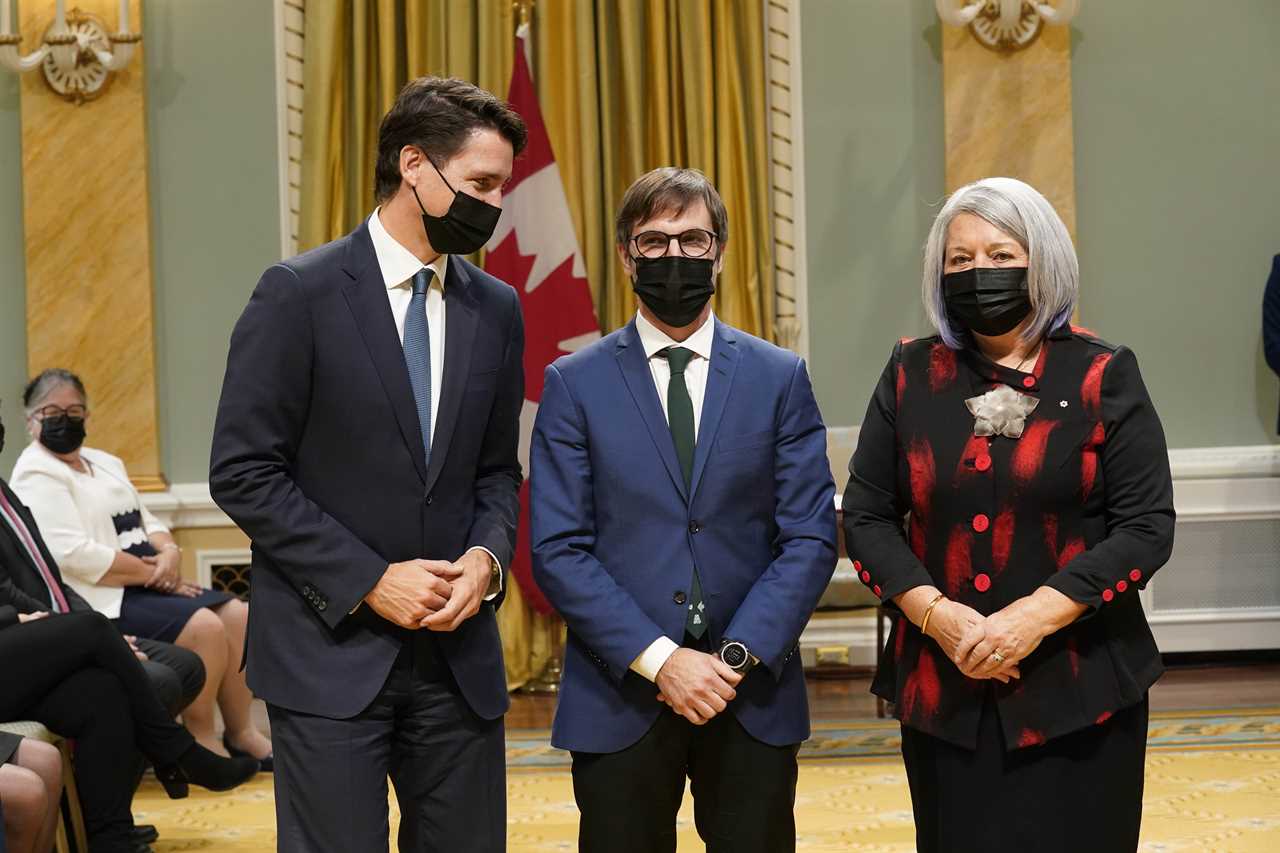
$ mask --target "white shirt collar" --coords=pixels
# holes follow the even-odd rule
[[[636,327],[647,358],[651,358],[657,353],[667,348],[675,346],[683,347],[693,351],[697,355],[710,361],[714,337],[715,318],[714,311],[710,313],[702,326],[683,342],[675,341],[645,318],[641,312],[636,313]]]
[[[375,253],[386,288],[390,290],[398,287],[410,280],[424,265],[413,253],[393,238],[381,222],[379,215],[380,207],[375,209],[368,219],[368,226]],[[441,255],[428,266],[434,271],[435,279],[443,290],[447,268],[447,255]]]

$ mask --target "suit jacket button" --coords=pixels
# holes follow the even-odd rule
[[[323,611],[327,608],[327,603],[324,601],[319,601],[316,606],[317,606],[318,610]]]
[[[689,523],[689,531],[691,534],[695,534],[699,533],[702,529],[700,523],[695,520]]]
[[[433,501],[433,495],[429,492],[425,497],[425,502],[427,506],[432,505]]]
[[[677,590],[673,596],[673,602],[677,605],[683,605],[687,602],[687,597],[685,592],[681,590]]]

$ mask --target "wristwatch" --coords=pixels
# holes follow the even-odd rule
[[[760,661],[753,655],[745,644],[739,641],[726,638],[722,642],[718,654],[721,661],[737,672],[744,674]]]
[[[496,558],[491,553],[484,549],[480,549],[488,557],[490,566],[490,573],[489,582],[485,592],[484,599],[497,594],[501,590],[502,576],[502,569]]]

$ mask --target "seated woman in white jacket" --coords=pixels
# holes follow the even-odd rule
[[[81,380],[69,371],[50,368],[32,380],[24,393],[28,431],[33,441],[19,457],[9,484],[34,515],[46,542],[68,583],[99,612],[117,621],[122,633],[174,643],[198,653],[208,673],[205,688],[183,714],[184,723],[200,744],[218,753],[249,754],[271,770],[271,742],[253,726],[250,711],[251,695],[240,667],[247,621],[247,604],[232,596],[184,582],[180,574],[180,551],[169,531],[142,504],[120,458],[83,445],[89,413],[87,396]],[[226,730],[220,744],[215,731],[214,701],[221,710]]]

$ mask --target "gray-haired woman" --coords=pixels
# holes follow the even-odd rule
[[[862,581],[899,613],[872,690],[895,704],[921,851],[1135,851],[1140,825],[1149,688],[1163,668],[1136,593],[1171,553],[1174,520],[1171,480],[1163,432],[1131,352],[1069,325],[1080,287],[1076,258],[1067,230],[1045,197],[1021,181],[993,177],[958,189],[939,213],[926,243],[923,284],[925,306],[938,334],[897,344],[867,410],[843,503],[848,550]]]
[[[113,620],[124,634],[173,643],[199,655],[207,673],[204,689],[183,712],[184,723],[200,743],[214,752],[253,756],[266,771],[274,769],[270,741],[254,725],[250,709],[252,698],[240,666],[249,606],[229,594],[205,589],[184,581],[180,574],[180,551],[169,530],[144,507],[120,458],[83,444],[90,412],[84,384],[73,372],[50,368],[31,380],[24,394],[28,431],[32,440],[16,462],[10,485],[34,515],[53,556],[69,583],[94,609]],[[215,703],[226,726],[220,742],[215,731]]]

